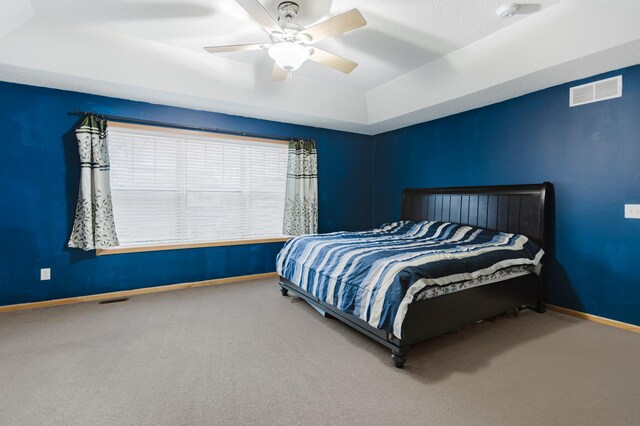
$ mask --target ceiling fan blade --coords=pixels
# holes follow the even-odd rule
[[[358,65],[358,64],[345,58],[339,56],[321,49],[314,47],[314,51],[309,59],[320,64],[325,65],[347,74],[354,70]]]
[[[283,32],[283,31],[277,22],[261,4],[258,0],[236,0],[239,5],[257,22],[269,33],[276,31]]]
[[[277,81],[283,81],[287,79],[288,75],[288,73],[284,70],[279,67],[274,62],[274,67],[272,73],[272,80]]]
[[[365,26],[367,22],[357,8],[328,19],[302,31],[311,37],[310,44],[316,43],[337,35]]]
[[[241,45],[232,45],[220,46],[204,47],[204,51],[205,50],[210,53],[218,53],[231,52],[246,51],[259,50],[269,46],[265,44],[243,44]]]

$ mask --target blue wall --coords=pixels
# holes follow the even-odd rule
[[[429,187],[552,182],[555,186],[555,245],[550,249],[548,295],[550,303],[622,321],[640,325],[640,220],[624,219],[624,203],[640,203],[640,67],[636,66],[585,80],[559,86],[475,110],[379,135],[374,138],[373,169],[373,224],[394,220],[399,218],[401,190],[406,187]],[[571,108],[568,105],[569,86],[620,74],[623,74],[623,98]]]
[[[78,93],[0,82],[0,305],[28,302],[129,289],[275,271],[275,257],[282,244],[265,244],[140,253],[97,257],[93,254],[66,248],[77,197],[79,166],[76,141],[73,132],[80,118],[67,113],[74,110],[93,111],[101,113],[173,123],[222,128],[289,137],[313,138],[318,142],[319,168],[319,227],[321,232],[367,229],[371,224],[371,138],[367,136],[199,111],[155,105]],[[39,270],[43,267],[52,267],[52,281],[39,281]]]
[[[372,137],[253,119],[0,82],[0,305],[273,271],[273,262],[282,244],[268,244],[101,256],[65,248],[76,204],[79,169],[76,143],[73,132],[79,118],[68,114],[71,110],[85,110],[151,120],[317,139],[319,155],[320,231],[357,230],[399,218],[401,189],[408,187],[509,184],[551,181],[555,186],[555,218],[554,241],[548,261],[550,303],[635,324],[640,324],[640,274],[635,270],[640,257],[640,220],[623,219],[623,204],[640,202],[640,66],[549,89],[490,106]],[[624,97],[574,108],[567,107],[569,86],[619,74],[624,76]],[[52,281],[39,281],[39,268],[52,267]]]

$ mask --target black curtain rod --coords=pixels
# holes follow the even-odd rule
[[[211,128],[169,123],[125,117],[108,115],[91,112],[79,111],[73,111],[68,114],[77,116],[93,115],[106,120],[145,125],[172,128],[221,134],[228,135],[242,136],[246,137],[287,141],[291,141],[303,139],[290,138],[278,136],[246,132],[228,130],[217,128]]]

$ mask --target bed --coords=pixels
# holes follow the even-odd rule
[[[549,183],[530,185],[407,189],[403,190],[400,220],[363,233],[339,233],[302,237],[288,242],[278,257],[279,284],[283,295],[293,294],[303,299],[325,315],[341,321],[389,348],[396,368],[403,368],[407,360],[410,346],[430,338],[487,318],[522,307],[529,307],[541,313],[545,311],[545,274],[542,264],[546,240],[548,208],[547,196],[552,187]],[[428,270],[406,269],[385,269],[387,276],[394,277],[392,283],[380,278],[385,294],[373,287],[372,267],[360,276],[355,272],[346,273],[349,263],[343,259],[353,260],[353,253],[373,253],[371,241],[375,236],[377,248],[387,256],[396,256],[397,250],[403,250],[402,257],[415,246],[434,247]],[[310,259],[318,259],[311,270],[300,266],[304,257],[293,257],[296,249]],[[332,256],[314,256],[320,246],[333,250]],[[507,260],[495,261],[495,256],[513,252]],[[452,275],[450,269],[456,267],[469,269]],[[340,282],[347,274],[352,281],[341,287]],[[466,257],[465,253],[475,250],[483,254]],[[327,262],[337,257],[340,267]],[[503,265],[497,269],[486,268],[493,263]],[[468,265],[472,258],[478,265]],[[425,259],[411,253],[412,258]],[[359,287],[354,294],[351,287]],[[415,282],[408,277],[416,275]]]

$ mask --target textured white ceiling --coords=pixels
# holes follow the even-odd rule
[[[272,63],[264,51],[209,55],[202,50],[202,46],[264,42],[268,37],[234,0],[4,0],[0,5],[0,79],[154,102],[372,134],[470,109],[570,80],[640,62],[637,45],[640,38],[640,0],[617,0],[615,10],[607,0],[557,0],[521,1],[521,13],[508,20],[497,19],[494,11],[505,0],[299,0],[302,10],[297,22],[307,26],[357,6],[368,21],[367,27],[318,44],[322,47],[361,64],[348,76],[310,61],[294,74],[292,82],[276,83],[269,80]],[[263,5],[275,16],[278,0],[262,0]]]

